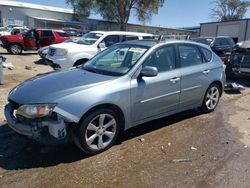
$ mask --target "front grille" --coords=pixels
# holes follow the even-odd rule
[[[54,56],[56,49],[55,48],[51,48],[50,46],[48,53],[50,56]]]

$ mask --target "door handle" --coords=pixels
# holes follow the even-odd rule
[[[210,73],[210,70],[204,70],[203,73],[206,74]]]
[[[175,77],[169,80],[174,83],[180,80],[180,78],[179,77]]]

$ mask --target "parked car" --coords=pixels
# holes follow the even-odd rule
[[[212,43],[211,42],[211,47],[214,52],[224,60],[234,49],[235,51],[236,45],[234,41],[231,37],[225,37],[221,36],[223,37],[215,37]]]
[[[39,49],[38,50],[37,52],[39,56],[40,56],[42,60],[45,60],[47,54],[49,50],[49,46],[44,46],[46,47],[43,47]]]
[[[28,50],[35,50],[40,48],[46,46],[53,44],[60,43],[64,41],[69,39],[68,35],[63,31],[59,30],[39,29],[33,29],[31,30],[30,30],[26,33],[22,35],[15,35],[1,36],[0,39],[1,46],[6,49],[9,53],[11,53],[15,55],[21,54],[23,50],[27,51]]]
[[[46,56],[49,50],[49,46],[44,46],[46,47],[43,47],[39,49],[38,50],[38,54],[41,58],[43,60],[47,59],[46,58]],[[75,38],[71,38],[68,40],[64,41],[64,43],[67,42],[74,42],[79,40],[79,37],[73,37]]]
[[[237,49],[232,52],[229,60],[226,66],[225,73],[226,71],[226,77],[229,79],[235,78],[238,76],[250,76],[250,41],[244,41],[237,44]]]
[[[128,32],[116,31],[94,31],[86,34],[78,40],[67,43],[63,43],[50,46],[49,51],[46,57],[46,62],[50,65],[55,69],[65,69],[85,63],[99,52],[117,43],[130,40],[135,40],[148,38],[153,36],[153,35],[145,33]]]
[[[205,45],[184,41],[177,41],[161,42],[149,40],[137,40],[116,44],[101,52],[89,61],[85,65],[63,71],[57,71],[33,78],[12,89],[8,97],[9,104],[5,105],[5,117],[10,127],[18,133],[38,140],[44,143],[52,142],[57,143],[66,143],[73,139],[79,148],[88,154],[97,154],[111,147],[114,143],[119,133],[132,127],[155,119],[190,109],[200,107],[205,112],[211,112],[216,108],[223,90],[225,79],[222,60]]]
[[[199,38],[192,39],[193,41],[204,44],[211,46],[209,45],[213,42],[214,38],[212,37],[197,37]]]

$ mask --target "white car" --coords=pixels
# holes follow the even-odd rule
[[[152,39],[155,37],[152,34],[144,33],[129,32],[119,31],[94,31],[86,34],[82,37],[77,40],[70,42],[51,45],[49,48],[48,54],[46,56],[46,63],[55,69],[63,69],[61,70],[67,69],[73,66],[77,66],[85,63],[99,52],[114,44],[125,41],[133,40]]]
[[[0,27],[0,36],[13,35],[15,35],[27,32],[29,30],[26,26],[22,26],[18,27],[17,26],[13,27]]]

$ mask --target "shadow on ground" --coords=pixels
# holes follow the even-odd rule
[[[37,55],[37,52],[25,52],[19,55],[15,55],[7,52],[1,52],[0,55],[6,55],[19,56],[26,56],[33,55]]]
[[[0,167],[6,170],[26,169],[33,168],[54,166],[61,163],[69,163],[87,158],[73,143],[67,145],[53,146],[41,146],[40,144],[25,137],[17,134],[9,128],[7,124],[3,124],[5,125],[0,126]],[[120,137],[116,144],[122,144],[123,141],[131,139],[145,134],[181,121],[202,114],[197,110],[191,110],[175,115],[149,122],[130,129],[123,133]]]
[[[46,64],[45,60],[41,59],[38,60],[33,63],[40,65],[44,65],[48,66],[48,64]]]

